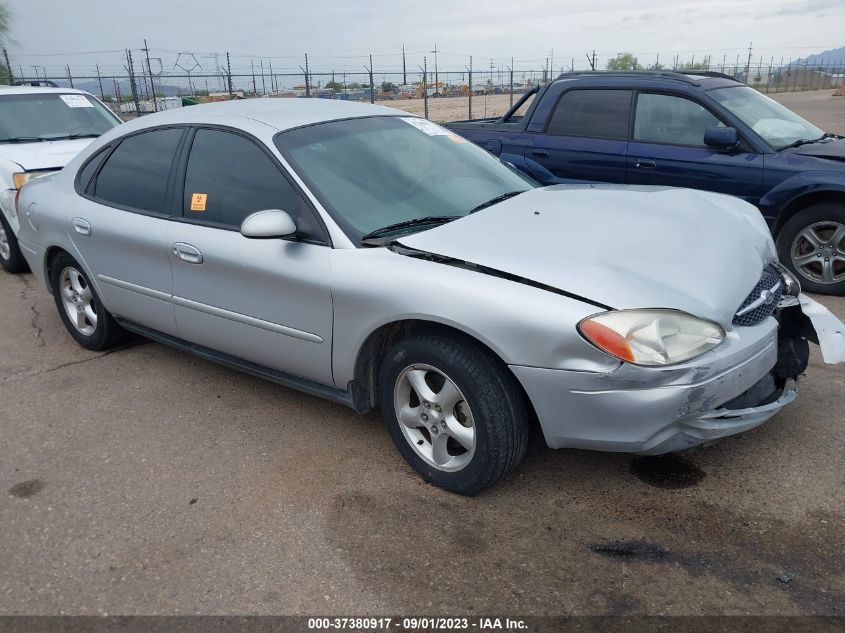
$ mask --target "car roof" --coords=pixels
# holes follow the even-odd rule
[[[160,125],[202,123],[235,125],[239,119],[248,119],[262,123],[282,131],[298,127],[342,119],[382,116],[415,116],[406,112],[392,108],[369,104],[337,100],[313,98],[257,98],[253,99],[234,100],[181,107],[145,116],[122,126],[126,129],[132,127],[138,129]]]
[[[663,82],[675,85],[684,85],[694,88],[708,89],[742,84],[735,78],[719,72],[705,71],[685,73],[670,71],[579,71],[563,73],[557,77],[556,81],[568,80],[603,81],[612,81],[615,85],[648,83],[652,85]]]
[[[70,88],[63,88],[40,86],[14,86],[0,85],[0,96],[4,95],[23,94],[38,94],[42,93],[53,94],[91,94],[82,90]]]

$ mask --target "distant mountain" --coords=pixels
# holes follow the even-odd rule
[[[825,51],[821,53],[809,55],[805,58],[794,60],[790,65],[794,67],[807,65],[812,66],[825,66],[830,67],[832,66],[845,67],[845,46]]]

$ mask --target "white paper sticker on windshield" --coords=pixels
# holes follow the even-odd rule
[[[401,119],[425,133],[431,136],[444,136],[451,135],[452,133],[436,124],[428,120],[414,117],[401,117]]]
[[[90,107],[94,107],[93,103],[90,101],[84,95],[74,94],[68,95],[59,95],[62,100],[71,108]]]

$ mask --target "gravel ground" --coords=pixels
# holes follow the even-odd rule
[[[399,458],[376,414],[360,417],[344,408],[215,365],[160,345],[141,341],[106,355],[83,351],[64,331],[51,298],[29,275],[0,277],[0,434],[0,526],[0,613],[9,614],[422,614],[845,614],[844,369],[823,364],[815,352],[798,400],[762,427],[678,458],[648,462],[625,455],[547,449],[535,431],[526,460],[514,476],[476,499],[457,497],[423,483]],[[845,101],[806,93],[782,97],[829,129],[844,132]],[[845,299],[823,299],[843,319]]]

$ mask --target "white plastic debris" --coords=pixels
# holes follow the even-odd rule
[[[824,306],[802,293],[798,296],[802,311],[810,320],[817,334],[823,358],[826,364],[845,363],[845,324]]]

